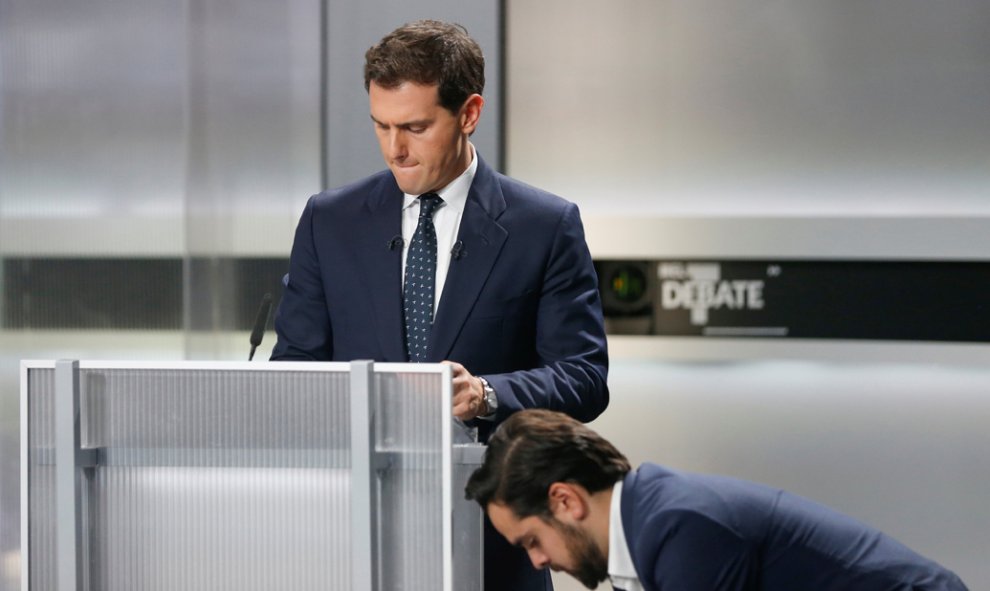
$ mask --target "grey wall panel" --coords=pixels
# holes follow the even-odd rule
[[[0,6],[0,253],[43,254],[118,254],[179,255],[185,252],[284,252],[303,201],[320,183],[320,0],[225,2],[143,0],[126,4],[105,0],[80,5],[51,2],[26,3],[3,0]]]
[[[990,99],[990,5],[980,0],[953,0],[936,4],[920,0],[872,0],[857,3],[792,0],[770,4],[756,0],[735,1],[624,0],[619,3],[509,0],[507,4],[508,138],[508,172],[577,200],[586,212],[661,215],[990,215],[990,119],[985,115]]]
[[[0,23],[2,58],[3,157],[0,190],[5,215],[36,213],[45,215],[96,214],[117,210],[174,209],[181,200],[186,85],[188,16],[186,3],[126,3],[99,1],[83,5],[52,2],[25,3],[4,2]]]

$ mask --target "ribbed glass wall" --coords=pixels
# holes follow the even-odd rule
[[[19,364],[21,359],[248,359],[248,334],[264,292],[278,296],[295,222],[306,198],[321,188],[320,107],[322,3],[318,0],[246,1],[150,0],[67,3],[50,0],[0,0],[0,591],[20,589],[19,448]],[[237,505],[188,507],[181,490],[173,490],[174,514],[255,512],[264,509],[265,483],[255,483]],[[108,489],[148,477],[125,457],[102,476]],[[181,526],[168,515],[149,514],[136,521],[107,514],[100,527]],[[193,468],[175,468],[201,473],[194,486],[211,486],[209,458]],[[145,564],[163,574],[162,588],[177,588],[167,565]],[[150,548],[99,548],[111,554],[149,552]],[[269,333],[255,358],[267,358],[274,337]],[[149,437],[161,425],[149,417]],[[293,517],[263,511],[268,520]],[[105,588],[123,588],[107,579]]]

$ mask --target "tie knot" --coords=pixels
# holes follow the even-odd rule
[[[419,216],[422,217],[432,218],[434,211],[443,201],[437,194],[433,193],[422,194],[419,198],[420,202],[420,212]]]

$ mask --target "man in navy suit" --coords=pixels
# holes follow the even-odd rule
[[[627,591],[700,590],[776,591],[861,590],[865,591],[926,590],[964,591],[966,587],[955,574],[871,527],[804,498],[757,484],[725,477],[686,473],[647,463],[635,470],[617,449],[591,429],[563,414],[544,410],[528,410],[512,415],[490,438],[484,463],[470,478],[465,493],[484,507],[496,529],[511,543],[526,550],[535,567],[565,570],[591,589],[608,577],[615,588]]]
[[[483,440],[500,421],[524,408],[552,408],[589,422],[608,406],[606,343],[597,280],[576,205],[497,173],[485,163],[469,140],[483,113],[484,61],[480,48],[462,27],[435,21],[418,21],[395,30],[366,52],[365,75],[372,123],[388,170],[310,198],[297,228],[286,286],[274,321],[278,337],[272,360],[352,360],[449,362],[454,372],[453,414],[476,425]],[[486,542],[486,590],[551,589],[548,575],[533,570],[524,556],[491,531]],[[406,266],[421,260],[429,250],[427,272]]]

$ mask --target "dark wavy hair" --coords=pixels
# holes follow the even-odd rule
[[[366,52],[364,74],[366,91],[373,82],[384,88],[393,89],[405,82],[412,82],[423,85],[437,84],[440,104],[455,115],[471,94],[482,94],[485,82],[484,59],[481,49],[462,26],[434,20],[420,20],[402,26],[390,33]]]
[[[585,425],[562,413],[539,409],[518,411],[498,428],[489,441],[483,465],[472,474],[466,486],[466,498],[477,501],[485,510],[491,502],[509,507],[519,519],[534,515],[548,520],[552,516],[548,504],[549,487],[556,482],[567,482],[581,485],[590,493],[596,493],[612,486],[631,470],[628,460],[609,442]]]

